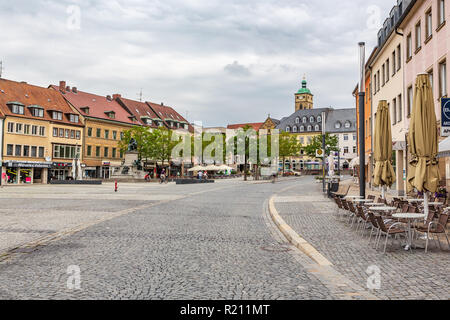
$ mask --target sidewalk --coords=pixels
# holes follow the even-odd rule
[[[306,178],[305,182],[275,198],[275,206],[278,212],[288,225],[332,263],[334,268],[350,280],[366,289],[370,275],[366,272],[370,266],[377,266],[381,271],[381,286],[379,290],[370,290],[371,293],[382,299],[450,299],[448,266],[450,262],[450,256],[446,243],[441,252],[432,241],[427,255],[422,248],[411,252],[406,252],[400,247],[397,241],[392,247],[389,240],[386,255],[368,245],[368,236],[362,238],[353,230],[343,222],[337,221],[333,214],[336,207],[332,201],[322,195],[321,185],[316,184],[312,179]]]

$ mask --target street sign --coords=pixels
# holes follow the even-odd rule
[[[441,109],[442,113],[441,122],[441,136],[444,137],[449,137],[450,135],[450,98],[442,98],[441,101]]]
[[[316,158],[322,158],[323,156],[323,151],[322,149],[318,149],[317,151],[316,149]]]

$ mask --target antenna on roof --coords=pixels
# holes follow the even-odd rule
[[[3,61],[0,60],[0,79],[2,77],[3,65]]]
[[[141,88],[139,93],[137,94],[139,97],[139,101],[142,102],[143,94],[142,88]]]

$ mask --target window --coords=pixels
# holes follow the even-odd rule
[[[392,54],[392,76],[394,76],[396,72],[396,54],[395,50]]]
[[[112,133],[114,141],[115,140],[117,140],[117,131],[113,131]]]
[[[99,128],[97,128],[96,133],[96,137],[99,138],[101,137],[101,129]]]
[[[407,37],[407,60],[411,59],[412,57],[412,36],[410,33]]]
[[[53,128],[53,137],[58,137],[58,128]]]
[[[439,26],[442,26],[445,22],[445,0],[438,0],[438,22]]]
[[[385,66],[385,64],[383,64],[382,69],[382,86],[384,86],[386,82]]]
[[[21,156],[22,152],[22,146],[20,145],[15,145],[15,156]]]
[[[386,82],[388,82],[390,78],[390,61],[391,60],[387,59],[386,64]]]
[[[397,122],[397,114],[396,116],[397,110],[397,104],[396,99],[397,98],[393,99],[392,104],[392,113],[391,111],[392,117],[392,123],[395,125]]]
[[[75,130],[71,130],[70,133],[70,137],[71,139],[75,139]]]
[[[357,152],[357,147],[355,146],[353,146],[353,153],[356,154]]]
[[[25,157],[29,157],[30,155],[30,147],[28,146],[24,146],[23,149],[23,156]]]
[[[32,115],[35,117],[39,117],[43,118],[44,116],[44,110],[39,108],[32,108]]]
[[[401,69],[401,60],[402,62],[401,53],[401,47],[400,43],[397,47],[397,71]]]
[[[310,125],[308,125],[307,130],[309,132],[313,131],[312,130],[312,126]]]
[[[117,154],[116,149],[116,148],[112,148],[112,158],[116,158],[116,154],[117,156],[116,152]]]
[[[62,138],[64,137],[64,129],[59,129],[59,137]]]
[[[30,133],[30,125],[26,124],[25,126],[24,124],[24,134],[25,134],[29,135]]]
[[[104,157],[108,157],[109,155],[109,149],[110,148],[106,147],[104,149]]]
[[[88,137],[92,137],[92,128],[90,127],[89,126],[88,130],[87,134],[88,132]]]
[[[81,136],[81,131],[76,131],[76,139],[79,140],[80,140]]]
[[[310,123],[314,123],[315,121],[315,119],[312,115],[310,118]]]
[[[433,94],[434,94],[434,83],[433,74],[433,70],[432,68],[429,72],[428,70],[429,79]]]
[[[319,125],[315,125],[315,131],[318,132],[320,131],[320,126]]]
[[[300,132],[304,132],[305,131],[305,127],[302,125],[300,128]]]
[[[70,118],[69,116],[70,122],[74,123],[78,123],[79,121],[79,117],[78,115],[70,114]]]
[[[338,129],[342,128],[341,127],[341,123],[340,122],[336,122],[335,124],[335,128]]]
[[[320,123],[322,122],[322,117],[320,116],[317,117],[317,122]]]
[[[347,129],[351,128],[351,122],[347,121],[345,124],[345,128]]]
[[[9,156],[13,156],[13,149],[14,149],[12,144],[8,144],[7,147],[7,155]]]
[[[380,72],[378,69],[377,74],[377,91],[381,90],[380,89]]]
[[[36,158],[37,156],[37,148],[36,146],[32,146],[31,149],[31,157],[32,157]]]
[[[124,133],[122,132],[120,132],[120,138],[122,141],[124,137]]]
[[[11,122],[9,122],[8,125],[8,131],[9,133],[13,133],[14,131],[15,123]]]
[[[98,146],[96,146],[96,157],[100,157],[100,147]]]
[[[402,97],[401,93],[398,97],[398,103],[397,101],[398,107],[398,122],[401,122],[403,118],[402,111],[403,111],[402,108]]]
[[[60,120],[61,122],[62,118],[62,112],[53,111],[52,115],[52,119],[55,120]]]
[[[297,126],[293,126],[293,132],[296,133],[297,133],[298,129],[297,130]]]
[[[41,126],[39,128],[39,135],[41,136],[45,136],[45,127]]]
[[[120,158],[123,158],[123,151],[120,150]]]
[[[408,118],[410,116],[412,111],[413,95],[413,88],[411,85],[409,88],[408,86],[407,92],[408,96],[407,97],[407,114]]]
[[[349,152],[349,148],[348,147],[344,147],[344,151],[343,152],[344,154],[348,154]]]
[[[22,129],[23,125],[21,123],[17,123],[16,126],[16,133],[20,133],[20,134],[22,133]]]
[[[87,156],[91,156],[92,152],[92,146],[88,145],[87,148]]]
[[[355,134],[353,134],[353,141],[356,141],[357,139],[357,135]],[[366,127],[368,127],[367,125]]]
[[[307,117],[303,117],[302,121],[303,123],[307,123]]]
[[[286,132],[290,132],[290,127],[288,125],[286,128]]]
[[[23,115],[24,113],[24,106],[22,105],[13,104],[12,107],[12,113],[16,114],[20,114]]]
[[[39,158],[43,158],[44,156],[44,147],[39,147]]]
[[[373,79],[374,85],[374,94],[378,93],[377,92],[377,76],[375,73],[374,77],[374,81]]]
[[[65,129],[65,138],[68,139],[70,135],[70,130],[69,129]]]
[[[346,134],[344,136],[344,141],[348,141],[349,140],[349,136],[350,135]]]
[[[426,40],[427,40],[432,37],[432,12],[431,7],[426,13]]]
[[[300,123],[300,119],[298,116],[295,121],[296,124],[299,124]]]
[[[421,23],[419,20],[419,22],[415,27],[415,47],[416,51],[420,49],[421,47],[422,40],[421,39]]]
[[[447,95],[447,88],[446,69],[446,61],[442,61],[444,62],[439,63],[439,97],[446,97]]]
[[[109,139],[109,130],[106,130],[104,131],[105,139]]]

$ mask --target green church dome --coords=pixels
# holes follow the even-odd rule
[[[304,78],[302,82],[302,89],[301,87],[297,93],[298,94],[308,94],[312,95],[311,91],[307,88],[307,82],[305,78]]]

